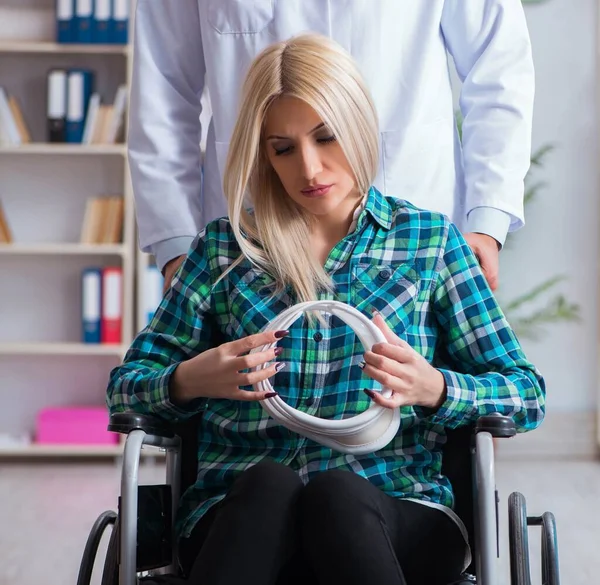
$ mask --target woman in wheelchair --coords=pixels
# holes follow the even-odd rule
[[[375,107],[352,59],[332,41],[309,34],[269,47],[255,60],[247,76],[230,145],[221,144],[226,163],[224,187],[230,216],[209,223],[196,238],[149,325],[137,335],[122,364],[111,372],[107,401],[112,413],[131,409],[175,422],[204,412],[198,435],[198,481],[182,495],[176,524],[181,568],[191,583],[200,585],[314,583],[353,585],[447,584],[458,577],[470,560],[463,526],[453,510],[453,492],[440,467],[446,430],[473,423],[480,416],[496,412],[512,418],[521,432],[538,427],[545,413],[544,381],[525,355],[486,282],[475,257],[458,230],[446,217],[379,192],[372,186],[379,163],[379,133]],[[356,415],[372,403],[401,409],[401,426],[393,441],[376,452],[359,455],[338,452],[290,431],[269,417],[259,403],[273,394],[252,390],[255,384],[269,378],[280,397],[295,408],[323,418],[338,419]],[[387,340],[365,352],[351,328],[334,316],[300,320],[284,331],[262,332],[269,322],[294,303],[331,298],[351,305],[372,318]],[[378,390],[383,385],[394,392],[386,399]],[[276,348],[250,353],[252,349],[275,343]]]

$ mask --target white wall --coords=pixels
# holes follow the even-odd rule
[[[597,125],[596,0],[548,0],[543,4],[528,6],[526,12],[532,42],[536,72],[536,92],[533,139],[534,149],[549,142],[556,145],[555,151],[548,156],[545,166],[536,172],[536,178],[549,184],[528,208],[525,227],[513,239],[511,246],[502,254],[500,298],[509,300],[556,274],[564,274],[568,279],[557,288],[581,307],[581,324],[550,325],[540,342],[522,341],[528,355],[540,368],[547,382],[547,425],[523,441],[523,445],[535,443],[542,451],[548,452],[550,447],[570,453],[592,452],[595,442],[595,421],[593,411],[598,403],[598,314],[598,244],[599,210]]]

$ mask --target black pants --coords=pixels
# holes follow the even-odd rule
[[[295,472],[280,464],[265,460],[244,472],[233,485],[227,496],[201,519],[189,539],[183,539],[180,548],[181,562],[191,585],[337,585],[447,585],[460,575],[465,554],[465,544],[459,529],[445,513],[419,504],[390,497],[363,478],[351,472],[334,470],[323,472],[304,486]]]

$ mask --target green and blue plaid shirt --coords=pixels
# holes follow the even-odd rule
[[[498,412],[513,418],[521,432],[540,425],[546,408],[544,380],[526,357],[487,284],[472,251],[455,226],[441,214],[425,211],[371,189],[353,230],[333,248],[324,266],[335,284],[335,293],[319,296],[348,303],[369,316],[376,308],[392,329],[445,375],[448,399],[435,413],[419,407],[403,407],[400,432],[388,446],[373,454],[357,456],[339,453],[292,433],[268,417],[258,403],[208,399],[198,438],[198,474],[196,484],[183,495],[177,522],[179,535],[187,536],[207,509],[225,495],[234,480],[248,467],[268,457],[292,467],[305,482],[324,469],[346,469],[362,475],[390,496],[413,498],[449,507],[453,505],[451,485],[441,474],[441,450],[445,440],[445,429],[471,423],[481,415]],[[290,289],[272,296],[273,279],[244,260],[216,285],[218,278],[241,254],[227,218],[211,222],[196,239],[150,324],[135,339],[122,364],[111,372],[107,401],[112,413],[128,410],[156,415],[172,422],[197,414],[197,409],[176,406],[169,400],[169,382],[177,364],[219,344],[260,332],[271,320],[296,301]],[[288,365],[271,382],[282,398],[291,406],[323,418],[343,418],[363,412],[370,404],[362,389],[379,387],[358,368],[364,351],[354,332],[339,319],[326,316],[327,326],[300,318],[290,329],[290,335],[277,344],[284,350],[279,359]]]

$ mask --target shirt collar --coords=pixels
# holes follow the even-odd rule
[[[368,213],[379,225],[385,229],[390,229],[392,221],[392,207],[390,203],[375,187],[371,187],[355,211],[353,216],[353,220],[348,233],[350,233],[363,223]]]

